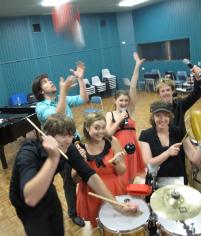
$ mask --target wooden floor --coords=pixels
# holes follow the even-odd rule
[[[9,168],[4,171],[0,165],[0,236],[21,236],[25,235],[23,228],[20,222],[16,216],[14,208],[11,205],[8,199],[9,185],[12,167],[17,150],[18,150],[23,138],[21,138],[14,142],[9,144],[5,146],[5,151],[8,163]],[[55,179],[55,184],[59,193],[62,204],[65,222],[65,235],[68,236],[96,236],[100,235],[98,229],[92,229],[88,221],[85,227],[81,228],[71,222],[71,221],[67,216],[67,208],[62,185],[63,187],[62,181],[59,175]],[[150,113],[149,108],[150,103],[159,98],[156,94],[152,93],[138,92],[137,102],[135,116],[137,127],[137,131],[139,136],[141,130],[150,126],[148,122]],[[74,119],[75,117],[77,127],[80,133],[82,133],[83,117],[83,110],[89,105],[84,105],[83,107],[75,108],[73,109]],[[103,99],[104,111],[112,111],[113,97]],[[198,103],[194,105],[192,109],[201,109],[201,100]]]

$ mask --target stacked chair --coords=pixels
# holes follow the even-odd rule
[[[91,76],[91,81],[93,86],[95,86],[96,90],[96,92],[100,94],[104,94],[104,93],[106,90],[106,83],[105,82],[101,82],[99,77],[97,76],[93,76],[92,78]]]
[[[107,89],[108,93],[110,93],[109,96],[111,93],[113,91],[111,90],[116,90],[117,84],[116,80],[116,76],[111,74],[109,70],[110,69],[105,68],[107,69],[102,69],[102,81],[106,81]]]
[[[91,85],[88,79],[84,79],[84,81],[86,88],[87,94],[90,96],[96,93],[96,90],[94,85]]]

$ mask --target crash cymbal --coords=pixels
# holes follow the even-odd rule
[[[201,193],[195,189],[191,187],[183,185],[167,185],[167,186],[160,188],[152,194],[150,201],[150,203],[151,207],[156,214],[162,218],[181,221],[185,221],[187,219],[193,218],[201,212]]]

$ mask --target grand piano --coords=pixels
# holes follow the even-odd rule
[[[31,105],[27,105],[18,107],[4,107],[0,108],[0,157],[2,165],[2,168],[5,169],[8,167],[6,160],[4,149],[4,145],[5,145],[16,140],[18,137],[27,135],[26,134],[26,133],[34,129],[32,125],[26,120],[26,116],[40,128],[40,124],[37,118],[35,111],[35,107],[32,103]]]

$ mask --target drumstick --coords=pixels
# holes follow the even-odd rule
[[[27,116],[25,119],[39,132],[42,136],[46,137],[45,133],[44,133],[30,120]],[[58,147],[58,150],[63,157],[68,160],[68,158],[66,154],[60,149]]]
[[[182,138],[181,142],[182,144],[188,135],[188,132],[186,132],[185,136]]]
[[[89,195],[100,199],[104,201],[108,202],[115,205],[123,207],[126,206],[124,204],[116,201],[102,196],[91,192],[88,192]]]
[[[116,201],[102,196],[91,192],[88,192],[89,195],[100,199],[107,202],[117,206],[124,207],[125,207],[125,204],[121,203]],[[137,211],[136,210],[135,215],[142,214],[142,210],[141,212],[138,208]]]

